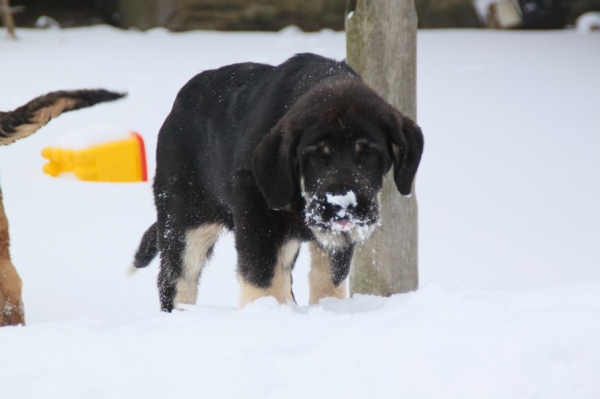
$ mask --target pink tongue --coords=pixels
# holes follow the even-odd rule
[[[350,221],[346,221],[345,220],[341,221],[338,221],[334,222],[334,226],[335,226],[337,230],[344,231],[350,230],[354,225],[354,223]]]

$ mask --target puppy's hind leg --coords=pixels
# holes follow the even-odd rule
[[[176,285],[175,305],[180,304],[195,304],[197,299],[198,289],[198,285],[202,270],[212,254],[212,250],[223,228],[221,224],[205,224],[188,230],[185,235],[185,247],[182,257],[182,272],[177,280]]]
[[[10,260],[2,256],[0,259],[0,326],[11,325],[25,325],[25,321],[24,310],[21,295],[22,284],[19,275]]]
[[[213,248],[223,227],[219,224],[205,224],[189,229],[184,232],[176,232],[172,230],[163,231],[163,248],[161,252],[161,261],[158,284],[161,307],[162,311],[170,312],[179,304],[195,304],[197,297],[199,279],[203,268],[210,257]]]
[[[177,230],[168,224],[162,224],[159,216],[158,227],[158,239],[160,250],[160,268],[158,276],[158,287],[161,311],[170,312],[174,309],[174,303],[177,292],[177,282],[181,277],[183,272],[182,257],[185,250],[185,231]]]
[[[2,202],[2,194],[0,190],[0,326],[11,325],[25,324],[23,305],[21,297],[21,293],[22,285],[21,280],[15,268],[10,259],[9,244],[8,222],[4,210]]]
[[[211,255],[212,249],[218,238],[223,226],[219,224],[205,224],[182,231],[178,231],[170,229],[159,230],[159,234],[162,234],[161,264],[158,279],[158,284],[161,307],[162,311],[171,312],[177,304],[195,304],[197,297],[197,288],[202,269]]]

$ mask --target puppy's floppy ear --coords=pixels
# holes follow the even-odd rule
[[[393,145],[394,155],[394,171],[395,181],[398,189],[401,194],[407,196],[411,195],[412,184],[420,162],[424,145],[424,138],[420,127],[413,121],[396,110],[393,110],[393,121],[392,126],[389,130],[389,135]]]
[[[297,179],[294,172],[295,157],[292,154],[292,136],[289,131],[289,126],[284,117],[262,140],[254,152],[253,159],[253,172],[259,188],[266,200],[268,207],[274,209],[278,209],[282,208],[292,201],[295,192]]]

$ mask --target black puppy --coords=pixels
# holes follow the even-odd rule
[[[171,311],[178,303],[195,304],[200,274],[223,228],[234,231],[238,260],[238,274],[242,289],[240,306],[264,296],[273,296],[281,303],[294,299],[291,287],[291,274],[301,242],[310,241],[312,261],[310,276],[310,303],[317,303],[323,296],[345,297],[345,285],[355,244],[368,238],[379,223],[379,196],[384,176],[393,165],[396,184],[401,194],[408,195],[423,151],[423,138],[420,128],[372,91],[347,64],[312,54],[299,54],[278,66],[251,63],[235,64],[198,74],[181,89],[158,137],[156,174],[154,184],[157,221],[145,234],[135,257],[134,267],[146,267],[160,250],[161,262],[158,283],[162,311]]]

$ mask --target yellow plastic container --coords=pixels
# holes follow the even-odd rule
[[[144,140],[138,133],[132,132],[128,138],[93,146],[79,150],[67,149],[55,147],[47,147],[42,150],[42,156],[50,161],[42,167],[44,172],[49,175],[55,177],[64,172],[74,172],[79,179],[87,181],[110,182],[132,182],[147,181],[147,171]]]

